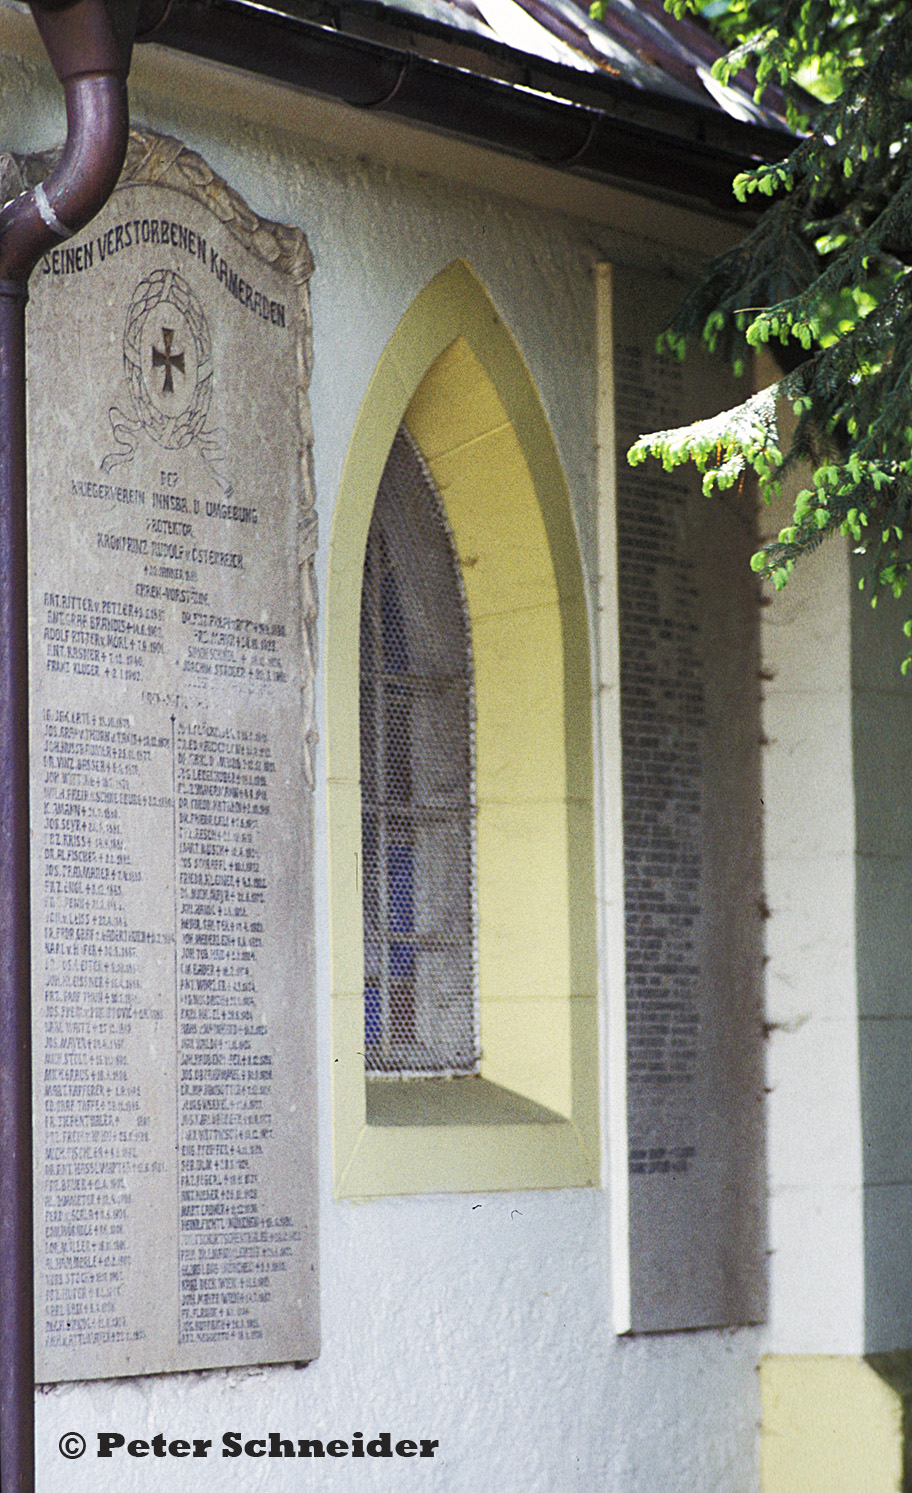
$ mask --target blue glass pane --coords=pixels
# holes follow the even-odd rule
[[[413,944],[401,942],[392,942],[389,951],[389,976],[392,981],[406,981],[414,978],[415,970],[415,952]]]
[[[413,849],[407,846],[393,846],[388,849],[387,862],[388,886],[388,926],[390,933],[411,934],[414,930],[414,892]]]
[[[378,1046],[381,1036],[381,1003],[379,989],[374,985],[365,985],[365,1041],[367,1046]]]

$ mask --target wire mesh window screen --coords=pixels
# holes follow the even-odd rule
[[[379,486],[367,543],[361,605],[360,690],[366,1066],[368,1072],[402,1076],[476,1073],[479,1057],[475,952],[473,714],[471,649],[466,605],[452,537],[434,484],[406,429],[399,428]]]

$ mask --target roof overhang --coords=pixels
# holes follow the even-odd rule
[[[378,111],[564,171],[627,186],[633,184],[729,212],[738,211],[730,183],[737,172],[787,154],[791,139],[784,131],[733,119],[720,110],[652,93],[615,79],[532,57],[506,46],[370,0],[347,0],[336,6],[325,0],[288,0],[276,5],[248,0],[174,0],[169,14],[152,39],[163,46],[341,101],[354,108]]]

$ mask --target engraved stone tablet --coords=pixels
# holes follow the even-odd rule
[[[631,1303],[632,1328],[645,1331],[757,1321],[764,1309],[762,1189],[759,705],[756,584],[748,565],[755,542],[753,494],[702,495],[700,477],[690,470],[666,475],[655,461],[631,470],[625,454],[639,433],[681,425],[741,400],[747,392],[727,385],[724,367],[694,358],[683,364],[655,354],[655,340],[680,298],[680,289],[655,275],[615,274],[614,322],[616,395],[626,951]]]
[[[311,791],[314,536],[307,413],[309,252],[301,232],[262,221],[195,156],[174,140],[134,133],[121,185],[92,226],[50,254],[33,276],[29,323],[34,1041],[38,1380],[47,1381],[306,1359],[317,1352]],[[47,160],[24,164],[33,177],[47,170]]]

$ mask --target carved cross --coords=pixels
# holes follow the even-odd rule
[[[153,346],[152,352],[152,369],[163,367],[165,371],[162,389],[163,394],[173,393],[174,387],[172,370],[176,368],[185,377],[185,362],[183,353],[176,354],[171,351],[174,329],[162,327],[162,334],[164,345],[164,352]]]

